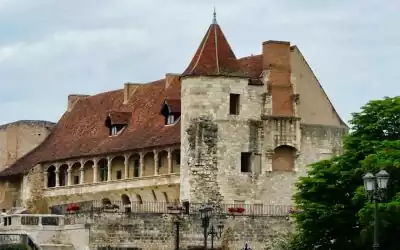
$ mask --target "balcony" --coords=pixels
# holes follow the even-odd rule
[[[127,179],[105,181],[101,182],[84,184],[79,184],[67,186],[63,186],[48,188],[44,190],[44,196],[48,197],[69,196],[79,194],[85,194],[102,193],[112,191],[125,190],[140,189],[161,186],[176,186],[180,184],[180,177],[178,173],[167,174],[154,176],[146,176]]]

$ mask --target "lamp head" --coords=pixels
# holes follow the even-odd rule
[[[379,189],[383,189],[383,190],[387,189],[387,187],[389,179],[389,174],[384,170],[380,170],[376,175],[377,182],[378,186]]]
[[[375,189],[376,180],[375,176],[371,173],[368,173],[363,176],[364,184],[365,191],[369,192],[373,192]]]

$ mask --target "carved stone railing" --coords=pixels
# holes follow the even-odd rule
[[[180,180],[179,173],[173,173],[169,174],[154,176],[146,176],[130,179],[113,180],[109,181],[93,183],[75,185],[71,186],[66,186],[50,188],[44,190],[44,197],[51,197],[65,195],[72,195],[77,194],[90,193],[101,192],[105,190],[120,190],[132,188],[140,188],[152,186],[168,185],[173,184],[179,184]]]
[[[18,230],[29,229],[53,228],[58,228],[64,225],[64,215],[41,214],[43,215],[25,214],[11,214],[9,215],[4,215],[0,216],[0,231]]]

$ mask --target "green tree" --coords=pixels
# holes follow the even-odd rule
[[[400,218],[396,211],[399,210],[400,196],[400,189],[398,182],[400,175],[399,157],[400,153],[400,96],[370,102],[363,107],[359,113],[354,113],[351,121],[352,131],[344,140],[344,151],[342,155],[328,160],[324,160],[311,165],[307,177],[300,178],[297,184],[298,192],[293,196],[299,212],[295,214],[297,230],[296,234],[292,241],[292,249],[300,250],[321,249],[345,249],[360,250],[370,249],[372,236],[371,227],[373,222],[371,205],[368,200],[362,187],[363,183],[362,178],[363,174],[370,171],[374,173],[384,167],[391,175],[390,189],[387,198],[389,202],[381,205],[380,210],[384,212],[381,238],[383,249],[399,249],[391,247],[388,241],[394,235],[400,233],[400,222]]]

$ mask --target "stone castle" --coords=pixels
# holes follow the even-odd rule
[[[39,169],[43,174],[40,185],[50,206],[82,201],[101,200],[107,202],[119,199],[124,204],[152,202],[188,201],[192,203],[211,202],[220,202],[232,204],[271,204],[290,205],[296,179],[305,174],[307,165],[339,153],[342,145],[342,137],[348,129],[335,110],[317,79],[298,48],[285,41],[267,41],[262,43],[261,54],[240,58],[236,57],[215,17],[189,65],[181,74],[167,73],[164,79],[146,83],[125,83],[123,89],[92,95],[68,95],[68,108],[55,126],[43,122],[41,126],[27,124],[30,136],[23,133],[14,138],[0,132],[0,147],[2,155],[0,170],[0,208],[10,208],[20,200],[22,205],[30,198],[32,189],[39,184],[28,181],[31,169]],[[18,140],[24,143],[23,150],[18,148]]]

